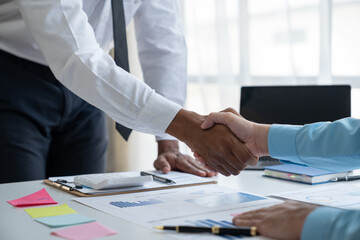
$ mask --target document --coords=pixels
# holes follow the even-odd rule
[[[122,195],[116,195],[91,198],[75,198],[74,200],[88,206],[156,231],[154,227],[160,225],[182,225],[205,226],[212,226],[217,225],[225,227],[235,227],[232,223],[232,217],[240,213],[251,210],[269,206],[282,202],[282,201],[255,195],[220,186],[213,184],[208,185],[194,186],[184,188],[159,190],[157,191],[133,193]],[[184,239],[194,239],[194,234],[176,233],[163,231],[158,234],[167,234],[172,237]],[[210,234],[197,234],[195,239],[223,239],[224,236],[215,236]],[[225,236],[228,239],[236,239],[240,237]]]
[[[208,184],[212,184],[216,183],[217,177],[211,177],[213,178],[205,177],[201,177],[191,174],[181,172],[173,171],[165,174],[160,171],[146,171],[160,177],[170,179],[176,183],[174,184],[169,184],[157,181],[146,183],[142,186],[120,188],[112,189],[98,190],[90,188],[85,187],[81,189],[77,189],[69,192],[79,196],[90,196],[112,194],[117,193],[115,194],[134,192],[146,191],[162,189],[170,188],[174,188],[186,186]],[[73,188],[75,188],[74,180],[74,176],[67,176],[63,177],[59,176],[60,177],[52,177],[48,179],[51,181],[45,180],[45,183],[52,185],[56,181],[60,179],[66,181],[66,186]],[[140,176],[140,171],[132,171],[130,172],[122,172],[124,177],[131,177]],[[81,194],[75,194],[79,192]]]
[[[269,197],[279,197],[283,199],[291,199],[304,202],[317,204],[321,205],[334,207],[348,209],[360,209],[360,183],[345,182],[343,183],[333,183],[329,185],[323,186],[315,186],[301,190],[285,192],[274,194]]]

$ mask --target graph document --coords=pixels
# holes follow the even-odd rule
[[[304,202],[313,203],[321,205],[334,207],[346,209],[360,209],[360,183],[348,182],[341,183],[334,183],[328,184],[321,186],[316,186],[302,190],[292,191],[274,194],[272,196],[278,197],[286,199],[291,199]]]
[[[212,226],[216,225],[224,227],[235,227],[232,223],[232,217],[240,213],[251,210],[269,206],[282,202],[282,201],[242,192],[232,189],[213,184],[207,185],[189,187],[128,194],[89,198],[75,198],[76,201],[105,212],[151,229],[159,225],[182,225],[205,226]],[[190,239],[223,239],[238,239],[242,237],[225,235],[221,236],[216,236],[209,234],[191,234],[167,232],[165,231],[161,234],[167,234],[173,238]]]

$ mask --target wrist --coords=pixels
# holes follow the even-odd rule
[[[178,152],[179,150],[179,144],[177,140],[160,140],[162,141],[158,141],[158,155],[161,155],[162,153],[169,152]]]
[[[194,139],[190,137],[194,134],[190,134],[195,131],[193,130],[199,129],[200,131],[201,127],[200,126],[205,119],[204,117],[194,112],[189,111],[184,109],[181,109],[175,117],[168,127],[165,132],[175,137],[181,141],[187,143],[188,147],[192,142]]]
[[[267,124],[260,124],[254,123],[254,141],[256,148],[256,153],[257,157],[266,156],[270,155],[269,154],[268,143],[268,138],[269,130],[271,125]]]

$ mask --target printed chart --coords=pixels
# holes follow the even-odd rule
[[[113,201],[109,202],[109,204],[120,208],[125,208],[134,207],[145,206],[157,204],[161,203],[163,202],[157,199],[151,198],[151,199],[143,201],[132,202],[122,201]]]
[[[275,194],[273,196],[301,201],[306,202],[335,207],[347,209],[360,209],[360,184],[358,183],[356,184],[348,182],[349,183],[334,183],[329,185],[323,186],[316,186],[302,190],[298,191],[293,191]]]
[[[197,186],[175,189],[170,189],[147,192],[142,192],[122,195],[118,195],[90,198],[75,198],[75,200],[86,205],[143,226],[150,229],[154,230],[154,226],[169,225],[218,226],[234,227],[232,220],[234,214],[235,214],[276,204],[282,201],[274,199],[263,197],[241,192],[213,184]],[[238,239],[238,236],[217,236],[205,233],[196,235],[196,239]],[[177,233],[165,231],[161,234],[167,234],[173,238],[190,239],[194,239],[194,234]]]

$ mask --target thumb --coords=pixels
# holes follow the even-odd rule
[[[163,156],[161,156],[154,162],[154,166],[157,170],[161,170],[163,173],[167,173],[171,171],[171,166],[167,158]]]
[[[206,129],[210,128],[216,123],[226,124],[225,113],[223,112],[218,112],[214,113],[210,113],[209,115],[202,124],[201,127],[202,129]]]

